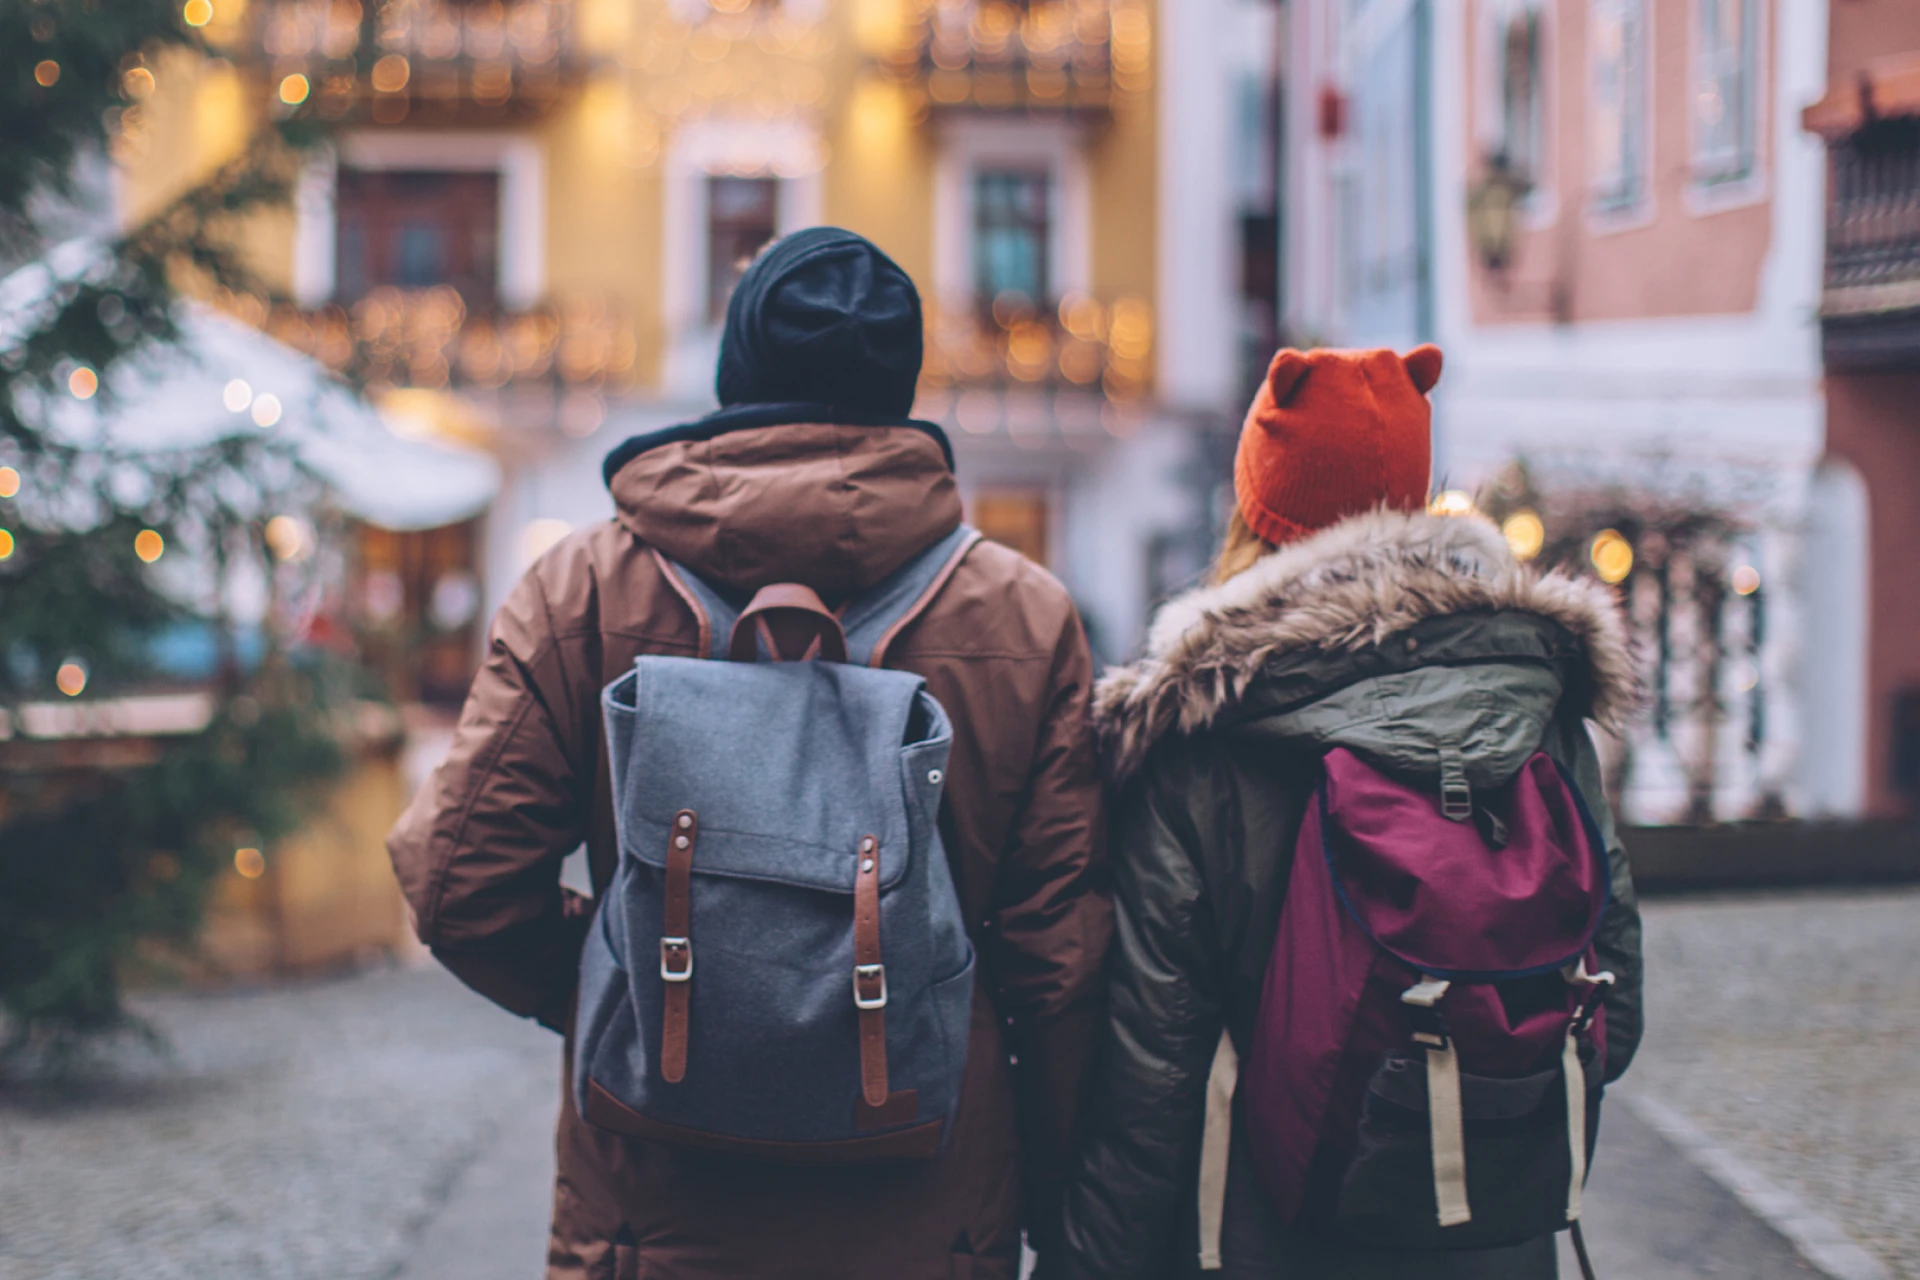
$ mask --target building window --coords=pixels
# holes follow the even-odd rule
[[[1593,85],[1590,114],[1593,196],[1596,209],[1610,212],[1635,208],[1644,197],[1648,134],[1647,92],[1648,88],[1646,0],[1593,0],[1589,11]]]
[[[1755,167],[1759,119],[1758,100],[1759,70],[1760,0],[1697,0],[1694,172],[1700,181],[1711,184],[1740,181],[1752,175]]]
[[[713,175],[708,181],[708,290],[709,318],[716,321],[723,318],[734,287],[760,250],[776,237],[778,226],[779,180],[774,178],[749,178]]]
[[[1044,170],[979,170],[974,177],[973,261],[975,298],[985,305],[1004,299],[1027,305],[1044,306],[1053,300],[1050,259],[1052,179]]]
[[[383,285],[412,290],[450,284],[471,309],[490,309],[495,303],[498,281],[499,174],[495,173],[418,170],[366,170],[342,168],[336,177],[336,298],[350,304]]]
[[[1046,565],[1048,555],[1049,506],[1046,492],[1027,489],[990,489],[976,494],[972,502],[971,523],[987,538],[1013,549],[1036,563]]]
[[[1498,125],[1496,149],[1516,175],[1529,182],[1540,183],[1545,173],[1545,58],[1543,24],[1540,10],[1529,3],[1510,6],[1497,20],[1495,50],[1499,77],[1497,95]]]

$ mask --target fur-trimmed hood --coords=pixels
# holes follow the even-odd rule
[[[1273,553],[1226,583],[1194,590],[1165,604],[1151,628],[1145,657],[1102,678],[1095,695],[1095,715],[1110,773],[1119,781],[1135,772],[1153,745],[1169,732],[1191,733],[1205,728],[1241,700],[1262,670],[1277,659],[1307,652],[1358,652],[1431,618],[1468,613],[1518,612],[1542,616],[1558,624],[1578,640],[1587,666],[1588,714],[1605,723],[1616,723],[1636,700],[1634,667],[1623,618],[1611,591],[1600,583],[1561,572],[1539,573],[1516,561],[1498,529],[1485,520],[1380,511],[1350,518]]]

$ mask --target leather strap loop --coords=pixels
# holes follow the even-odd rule
[[[782,654],[774,642],[772,630],[765,626],[765,616],[778,613],[803,616],[813,623],[817,639],[802,658],[816,653],[826,661],[846,663],[848,654],[846,638],[838,617],[828,609],[812,589],[800,584],[786,583],[763,587],[740,615],[731,634],[728,657],[731,661],[751,663],[757,660],[757,643],[764,637],[775,661],[793,660]]]
[[[675,816],[670,832],[665,875],[661,969],[663,988],[663,1023],[660,1052],[660,1073],[667,1083],[678,1083],[685,1078],[687,1066],[690,990],[693,966],[690,925],[691,869],[698,832],[698,818],[692,810],[683,810]]]
[[[877,839],[869,834],[858,845],[854,901],[854,954],[853,994],[858,1012],[863,1099],[870,1107],[880,1107],[888,1101],[889,1092],[884,1012],[887,996],[880,936],[880,849]]]

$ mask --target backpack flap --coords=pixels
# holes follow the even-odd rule
[[[902,781],[903,757],[922,773],[943,768],[952,733],[945,714],[917,675],[815,662],[754,665],[643,655],[632,673],[608,687],[604,701],[615,785],[616,823],[623,855],[664,869],[673,822],[683,809],[701,816],[698,873],[764,880],[851,895],[857,871],[850,852],[870,835],[886,850],[908,851],[910,830]],[[906,857],[883,859],[880,888],[889,889],[906,873]]]

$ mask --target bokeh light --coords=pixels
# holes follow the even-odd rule
[[[266,865],[263,853],[257,847],[246,846],[237,849],[234,855],[234,864],[236,872],[245,879],[256,879],[263,875]]]
[[[223,404],[229,411],[237,413],[245,411],[253,402],[253,391],[249,384],[241,379],[235,378],[225,385],[222,395]]]
[[[0,466],[0,498],[13,498],[18,492],[21,484],[19,472],[11,466]]]
[[[56,61],[49,59],[37,63],[34,69],[34,79],[41,87],[51,87],[60,79],[61,69]]]
[[[382,57],[374,64],[370,76],[373,88],[380,93],[396,93],[405,88],[410,78],[410,63],[404,55],[394,53]]]
[[[264,532],[265,541],[275,558],[283,562],[294,562],[306,559],[314,550],[315,538],[312,528],[303,520],[293,515],[282,514],[269,519]]]
[[[1749,596],[1758,591],[1761,585],[1761,576],[1759,570],[1751,564],[1742,564],[1734,569],[1731,576],[1731,585],[1736,593],[1743,596]]]
[[[126,72],[123,78],[123,89],[127,97],[137,100],[144,100],[152,95],[156,87],[156,81],[152,71],[143,66],[136,66]]]
[[[282,407],[278,398],[270,393],[257,396],[252,403],[252,420],[262,428],[271,427],[279,421],[282,415]]]
[[[0,527],[0,561],[10,559],[14,553],[15,545],[14,535],[8,530]]]
[[[68,380],[68,387],[71,394],[82,401],[92,398],[97,393],[99,382],[97,374],[90,367],[82,365],[70,374]]]
[[[1620,583],[1628,577],[1634,564],[1634,553],[1631,544],[1616,530],[1608,528],[1603,530],[1593,538],[1589,551],[1590,560],[1602,581],[1611,585]]]
[[[1502,533],[1515,557],[1523,562],[1536,558],[1544,547],[1545,535],[1544,523],[1539,515],[1531,509],[1522,509],[1509,515],[1502,524]]]
[[[1436,515],[1450,517],[1462,517],[1474,514],[1476,509],[1472,496],[1464,490],[1448,489],[1433,496],[1429,503],[1429,513]]]
[[[279,100],[288,105],[297,105],[305,101],[310,93],[311,87],[307,78],[303,74],[295,73],[288,75],[281,80],[278,90]]]
[[[55,683],[60,692],[69,697],[77,697],[86,687],[89,674],[85,664],[77,658],[70,658],[60,664],[55,673]]]
[[[184,21],[190,26],[198,28],[206,25],[211,21],[214,12],[211,0],[186,0],[182,12]]]
[[[134,550],[139,559],[149,564],[158,560],[164,552],[164,540],[161,534],[152,529],[143,529],[134,538]]]

